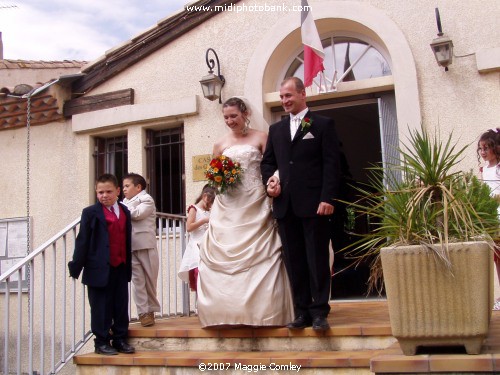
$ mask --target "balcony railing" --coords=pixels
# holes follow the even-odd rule
[[[77,219],[18,263],[0,276],[0,317],[3,321],[3,328],[0,328],[0,373],[7,374],[15,373],[42,374],[55,374],[62,369],[92,336],[90,329],[90,313],[84,285],[80,281],[70,278],[67,269],[67,263],[72,257],[76,237],[81,219]],[[186,243],[185,216],[158,213],[158,248],[161,258],[158,285],[158,298],[161,303],[160,315],[165,318],[190,314],[191,308],[189,287],[177,277],[177,271]],[[130,306],[130,316],[132,321],[138,317],[132,300]]]

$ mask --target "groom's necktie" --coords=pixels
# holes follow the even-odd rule
[[[301,121],[299,117],[295,117],[291,119],[291,139],[293,140],[296,133],[300,125],[300,121]]]

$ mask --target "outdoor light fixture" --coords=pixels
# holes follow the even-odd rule
[[[206,52],[206,62],[209,69],[208,75],[204,76],[200,81],[201,86],[203,91],[204,97],[212,101],[218,99],[219,99],[219,103],[222,103],[221,96],[221,90],[225,83],[225,79],[220,73],[220,69],[219,60],[217,55],[214,49],[210,48]],[[215,62],[213,59],[209,59],[209,52],[212,52],[214,54],[217,64],[217,75],[213,75],[213,70],[215,66]]]
[[[448,71],[448,65],[452,64],[453,54],[453,44],[450,38],[449,38],[443,34],[441,24],[439,12],[438,8],[435,8],[436,19],[438,30],[437,38],[433,39],[432,43],[430,45],[435,56],[437,63],[441,66],[445,68],[445,71]]]

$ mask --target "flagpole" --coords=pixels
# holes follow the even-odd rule
[[[312,15],[311,8],[308,4],[307,0],[302,0],[301,5],[302,5],[301,18],[301,33],[302,43],[304,47],[304,85],[307,87],[312,86],[314,79],[319,73],[324,71],[323,63],[325,54],[317,28],[314,19]]]

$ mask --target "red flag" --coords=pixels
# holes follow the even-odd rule
[[[324,71],[323,60],[324,62],[324,53],[321,41],[309,6],[307,0],[302,0],[301,25],[301,30],[302,42],[304,46],[304,83],[305,87],[311,86],[313,79],[319,72]]]

